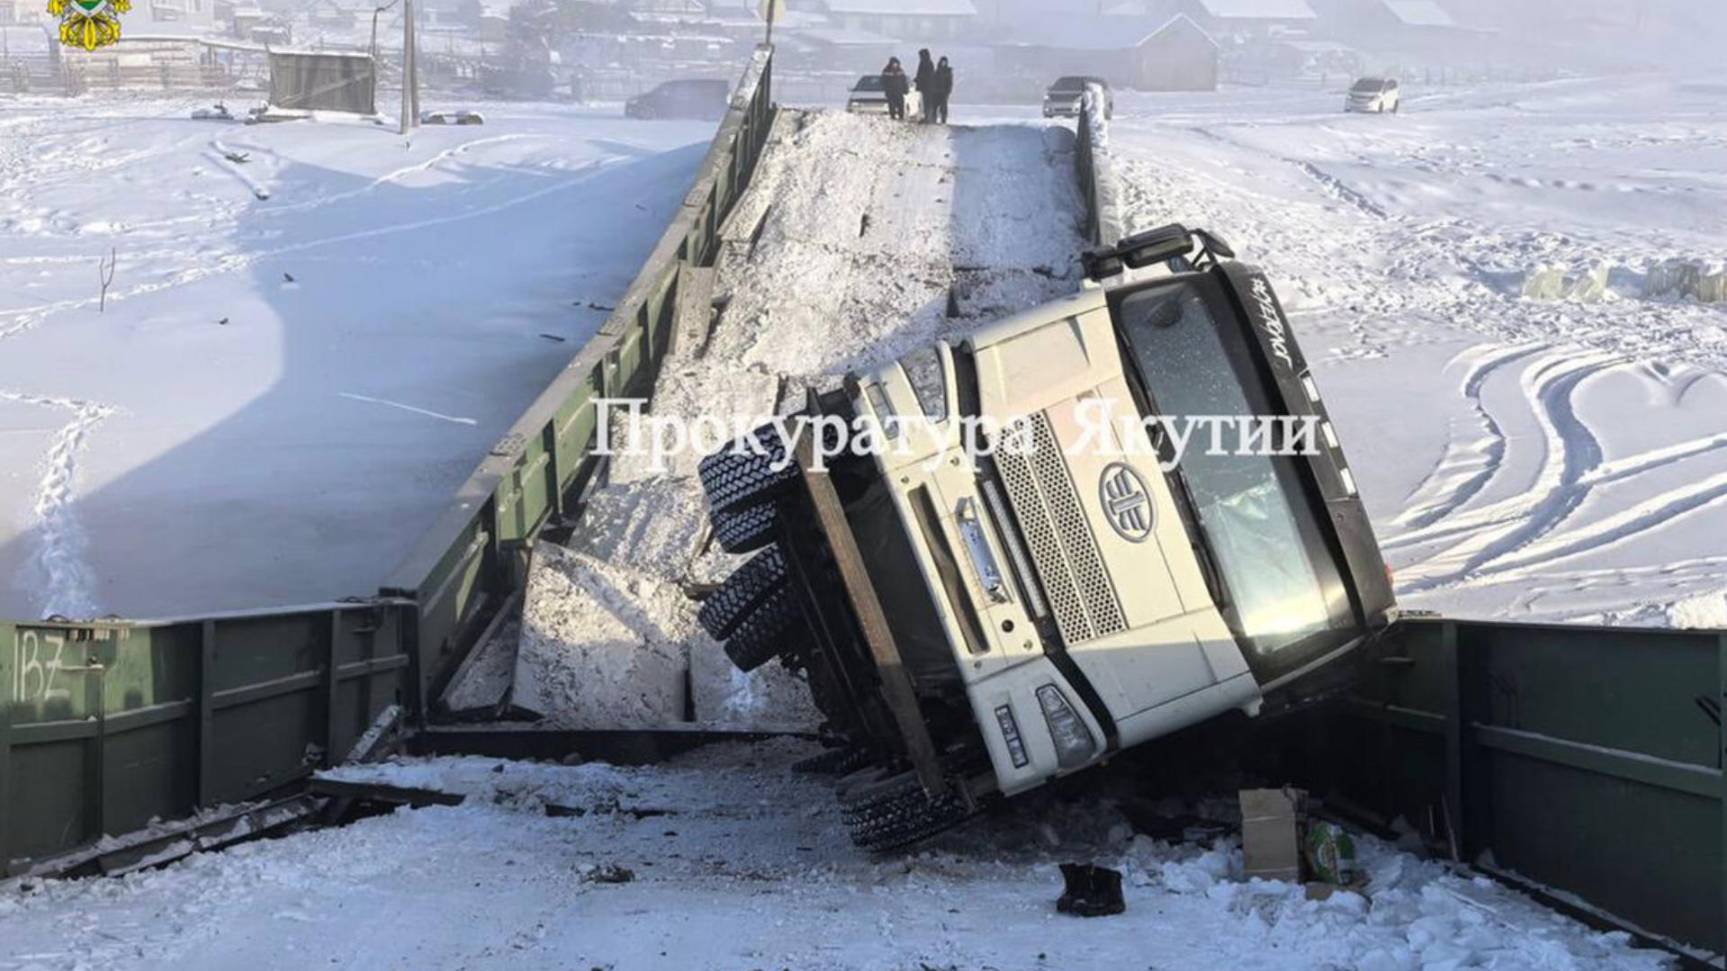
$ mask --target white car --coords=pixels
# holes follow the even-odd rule
[[[861,76],[848,92],[847,111],[851,113],[878,114],[887,115],[889,111],[882,75],[876,74]],[[906,95],[906,115],[908,119],[922,117],[921,95],[913,89]]]
[[[1356,81],[1346,96],[1345,111],[1367,113],[1397,113],[1400,105],[1400,94],[1398,80],[1389,78],[1367,77]]]

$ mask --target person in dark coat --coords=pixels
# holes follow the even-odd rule
[[[919,54],[919,63],[915,77],[916,88],[922,97],[924,119],[926,123],[934,120],[935,87],[935,65],[928,49],[920,49]]]
[[[935,71],[933,82],[935,99],[934,116],[937,122],[945,125],[948,121],[948,107],[954,84],[954,73],[946,56],[940,58]]]
[[[909,89],[909,81],[897,57],[890,58],[881,75],[883,90],[888,104],[890,119],[905,120],[906,99]]]

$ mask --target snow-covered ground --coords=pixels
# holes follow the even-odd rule
[[[9,98],[0,107],[0,616],[151,616],[280,605],[371,593],[510,423],[606,317],[685,192],[713,124],[638,121],[563,106],[484,105],[484,127],[426,127],[403,139],[391,128],[356,123],[244,125],[190,120],[191,101]],[[115,261],[103,308],[100,260]]]
[[[1396,576],[1401,603],[1461,616],[1727,627],[1727,306],[1653,291],[1651,276],[1664,261],[1727,259],[1727,84],[1615,79],[1409,94],[1398,116],[1344,115],[1339,95],[1309,91],[1237,90],[1211,95],[1121,96],[1112,136],[1132,227],[1175,221],[1209,227],[1271,273],[1309,353]],[[1605,267],[1605,293],[1560,299],[1524,288],[1543,267],[1572,282]]]
[[[1474,967],[1554,971],[1666,968],[1665,958],[1550,913],[1512,892],[1368,840],[1360,851],[1369,886],[1315,903],[1298,885],[1243,879],[1236,838],[1173,845],[1136,834],[1109,801],[1042,799],[1013,814],[981,818],[903,858],[872,860],[847,844],[827,780],[788,771],[808,742],[708,747],[657,768],[542,765],[464,757],[342,770],[341,775],[470,794],[460,807],[402,810],[344,827],[248,845],[117,879],[0,883],[0,969],[281,969],[316,967],[443,969],[541,968],[678,969],[880,969],[1257,969],[1385,971]],[[1113,865],[1125,872],[1126,914],[1089,920],[1057,914],[1061,862]],[[545,804],[586,811],[584,815],[547,817]]]

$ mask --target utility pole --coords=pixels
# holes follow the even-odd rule
[[[404,7],[403,15],[404,21],[402,82],[403,86],[401,115],[399,134],[406,135],[412,128],[417,127],[419,114],[417,72],[417,45],[415,31],[415,13],[414,0],[402,0]]]
[[[783,7],[784,0],[761,0],[760,7],[760,12],[766,21],[767,25],[765,42],[768,47],[772,45],[773,26]]]

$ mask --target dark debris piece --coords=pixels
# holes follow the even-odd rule
[[[1061,864],[1066,889],[1056,903],[1058,912],[1084,917],[1093,917],[1115,915],[1125,912],[1125,903],[1122,893],[1122,875],[1118,870],[1086,864]]]

